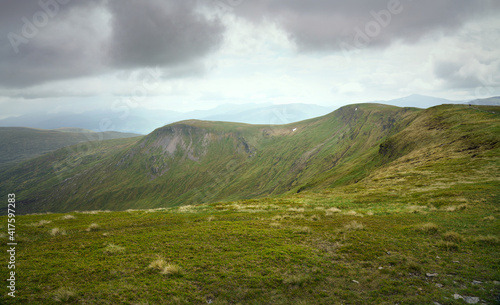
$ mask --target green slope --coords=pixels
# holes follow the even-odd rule
[[[145,208],[164,207],[188,204],[273,196],[309,191],[320,191],[346,185],[362,185],[367,181],[379,181],[384,174],[397,173],[401,166],[411,166],[416,162],[433,164],[444,175],[476,166],[478,171],[497,168],[500,127],[498,112],[460,105],[446,105],[423,110],[373,104],[360,104],[343,107],[326,116],[287,125],[272,126],[200,121],[184,121],[166,126],[141,139],[118,142],[105,149],[91,147],[85,151],[59,151],[23,164],[4,173],[0,178],[1,193],[16,192],[19,196],[21,205],[20,212],[67,211],[76,210]]]
[[[52,151],[68,146],[84,142],[139,136],[135,134],[115,132],[97,132],[76,128],[63,128],[55,130],[48,130],[18,127],[0,127],[0,143],[2,143],[0,150],[0,170],[4,169],[12,165],[28,159],[33,158]]]

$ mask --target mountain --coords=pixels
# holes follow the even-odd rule
[[[54,129],[71,127],[92,130],[97,132],[104,131],[116,131],[128,133],[146,134],[158,127],[162,126],[175,119],[179,113],[170,111],[161,111],[145,109],[141,108],[137,109],[129,109],[124,107],[123,109],[109,110],[94,110],[81,113],[73,113],[69,112],[59,113],[31,113],[15,117],[11,117],[0,120],[0,126],[11,127],[26,127],[44,129]]]
[[[174,123],[158,129],[143,138],[103,141],[84,150],[63,149],[23,163],[0,174],[0,194],[15,192],[21,199],[18,208],[19,213],[102,209],[121,210],[132,208],[152,208],[290,194],[313,190],[321,190],[365,182],[380,183],[380,176],[396,173],[403,167],[420,164],[447,171],[492,170],[498,166],[500,125],[498,109],[485,111],[479,106],[473,109],[465,105],[447,105],[430,108],[425,110],[374,104],[358,104],[343,107],[325,116],[285,125],[254,125],[235,123],[191,120]],[[457,164],[452,170],[445,167],[451,164]]]
[[[147,134],[157,128],[173,122],[190,119],[217,120],[247,123],[280,124],[312,118],[329,113],[332,109],[316,105],[298,104],[274,105],[249,103],[251,104],[226,104],[207,110],[199,110],[182,113],[168,110],[137,108],[118,107],[113,110],[94,110],[81,113],[33,113],[15,117],[10,117],[0,120],[0,126],[11,127],[25,127],[45,129],[54,129],[72,127],[96,131],[111,130],[130,133]]]
[[[498,97],[493,97],[481,99],[476,99],[466,103],[474,105],[487,105],[496,106],[500,106],[500,96],[496,96]]]
[[[380,101],[385,104],[392,105],[400,107],[410,107],[427,108],[444,104],[453,104],[457,102],[441,98],[434,97],[416,94],[413,94],[408,96],[400,98],[387,101]]]
[[[0,143],[4,143],[0,148],[0,170],[4,169],[13,164],[68,146],[91,141],[106,140],[120,138],[137,137],[137,134],[114,132],[101,132],[101,133],[75,128],[67,128],[55,130],[47,130],[18,127],[0,127]]]
[[[200,118],[204,120],[234,122],[239,122],[253,124],[286,124],[300,121],[324,115],[333,110],[326,107],[310,104],[298,104],[271,105],[272,106],[249,109],[242,111],[237,106],[235,112],[234,110],[224,114],[207,115]]]

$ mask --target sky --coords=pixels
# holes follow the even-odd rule
[[[42,0],[35,1],[0,0],[0,118],[30,113],[81,112],[96,109],[144,108],[183,111],[212,108],[222,104],[267,103],[277,104],[300,103],[317,104],[333,108],[352,103],[399,98],[414,93],[456,100],[465,100],[500,95],[500,0],[364,0],[356,1],[322,0]]]

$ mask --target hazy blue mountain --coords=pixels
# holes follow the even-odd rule
[[[493,97],[481,99],[477,99],[467,102],[468,104],[477,105],[485,105],[496,106],[500,106],[500,96],[495,96],[497,97]]]
[[[435,97],[416,94],[413,94],[408,96],[396,99],[385,101],[379,101],[385,104],[392,105],[400,107],[408,107],[427,108],[439,105],[446,104],[455,104],[458,102],[442,98]]]
[[[262,108],[256,108],[238,112],[239,113],[232,113],[212,115],[203,117],[204,120],[219,121],[239,122],[253,124],[285,124],[304,120],[325,115],[333,111],[334,109],[317,105],[309,104],[285,104],[281,105],[274,105]]]
[[[96,110],[79,113],[33,113],[15,117],[11,117],[0,120],[0,126],[7,127],[24,127],[46,129],[71,128],[80,128],[95,131],[110,131],[129,132],[141,134],[147,134],[155,129],[174,122],[190,119],[217,120],[243,123],[280,124],[293,122],[324,115],[334,110],[329,108],[316,105],[298,104],[277,105],[252,103],[239,105],[235,104],[226,104],[207,110],[198,110],[184,113],[167,110],[152,110],[143,108],[108,110]]]

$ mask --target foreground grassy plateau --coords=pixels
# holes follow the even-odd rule
[[[153,210],[133,210],[121,212],[81,212],[19,216],[17,220],[16,298],[9,297],[4,284],[0,300],[2,304],[234,304],[434,304],[466,304],[466,300],[486,304],[497,304],[500,290],[498,197],[479,198],[458,188],[453,191],[458,197],[442,194],[442,198],[451,198],[448,205],[407,205],[384,197],[370,203],[365,193],[353,186],[332,192],[306,193],[281,198],[239,201]],[[1,274],[9,274],[5,263]],[[6,216],[0,222],[7,223]]]

